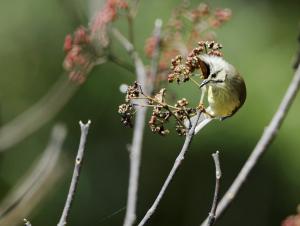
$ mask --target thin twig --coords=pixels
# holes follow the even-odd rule
[[[150,84],[154,85],[155,80],[157,75],[158,70],[158,66],[160,54],[161,36],[162,24],[162,20],[160,19],[156,19],[155,21],[155,25],[153,33],[153,35],[155,39],[155,45],[152,57],[150,69],[150,80],[151,80]]]
[[[215,184],[215,188],[213,200],[211,209],[209,213],[207,226],[211,226],[214,224],[216,212],[219,197],[220,181],[222,174],[220,166],[219,155],[219,151],[215,152],[217,153],[212,154],[215,166],[215,177],[216,179]]]
[[[135,17],[138,11],[139,6],[140,2],[140,0],[131,0],[130,3],[130,13],[132,17]]]
[[[264,132],[261,137],[253,151],[236,178],[228,190],[223,197],[218,206],[216,214],[216,219],[220,217],[222,214],[232,202],[249,175],[259,160],[265,152],[275,138],[281,125],[282,125],[284,119],[287,115],[289,109],[291,105],[294,100],[299,89],[300,83],[300,67],[299,64],[294,76],[281,102],[277,111],[273,117],[269,125],[265,128]],[[200,225],[206,226],[208,218]]]
[[[130,149],[130,163],[129,180],[127,202],[127,206],[123,226],[131,226],[134,222],[136,218],[136,208],[138,185],[139,172],[141,155],[142,142],[146,116],[147,108],[138,108],[136,113],[135,126],[134,124],[133,138],[132,145]],[[148,90],[146,86],[146,73],[144,65],[142,61],[139,57],[132,44],[117,30],[113,28],[112,31],[114,35],[121,44],[132,58],[134,62],[138,83],[147,89],[144,91],[148,93]],[[143,104],[147,104],[146,103],[143,99]]]
[[[85,149],[86,138],[87,138],[89,127],[91,123],[90,119],[85,125],[81,121],[79,122],[81,130],[81,134],[79,147],[76,158],[75,163],[73,174],[68,194],[66,202],[60,220],[58,224],[58,226],[62,226],[66,225],[68,216],[77,187],[80,174],[80,172],[83,160]]]
[[[139,4],[139,0],[133,0],[135,1],[130,1],[130,7],[128,8],[127,15],[128,33],[128,38],[131,44],[133,45],[135,44],[134,29],[134,19],[137,13],[138,8]]]
[[[30,213],[30,212],[53,187],[63,172],[62,165],[58,163],[60,154],[62,149],[62,145],[66,135],[66,129],[64,125],[57,124],[53,127],[49,143],[39,158],[22,178],[18,181],[14,187],[1,202],[0,207],[0,226],[12,226],[19,225],[22,218]]]
[[[109,60],[119,66],[123,68],[132,73],[134,72],[134,67],[130,64],[129,64],[125,61],[124,61],[116,56],[112,54],[108,54],[108,58],[107,56],[108,60]]]
[[[127,206],[123,226],[132,226],[136,218],[136,208],[138,188],[139,171],[141,158],[141,153],[143,137],[144,129],[145,125],[146,115],[147,108],[139,108],[137,110],[134,128],[133,135],[132,145],[130,149],[130,160],[129,181],[128,185]]]
[[[123,226],[132,226],[136,218],[136,208],[138,188],[139,172],[140,165],[141,159],[141,153],[143,136],[145,124],[147,108],[138,108],[137,110],[134,129],[133,134],[133,138],[132,145],[130,151],[130,165],[129,180],[127,202],[127,206]],[[117,35],[117,38],[132,57],[135,64],[136,69],[137,79],[141,86],[145,88],[146,95],[151,93],[153,89],[153,83],[151,80],[148,84],[146,81],[146,73],[145,68],[141,60],[138,55],[134,50],[133,45],[122,36],[122,34],[115,30],[115,35]],[[156,23],[154,30],[160,34],[160,31],[156,31],[161,29],[161,24]],[[154,67],[156,66],[154,64],[151,70],[158,71]],[[159,57],[157,57],[152,61],[157,61]],[[159,54],[159,50],[156,50],[158,56]],[[152,78],[155,79],[156,72]],[[159,28],[155,27],[159,25]],[[155,62],[152,63],[155,64]],[[157,62],[156,65],[157,68]]]
[[[134,19],[133,21],[133,16],[130,11],[129,11],[127,15],[128,32],[129,41],[134,45],[134,30],[133,25]]]
[[[138,225],[139,226],[143,226],[149,219],[155,211],[165,192],[167,188],[174,176],[178,168],[182,162],[184,158],[186,153],[188,150],[194,135],[195,129],[201,114],[200,110],[199,112],[198,110],[196,117],[196,119],[190,127],[190,128],[186,136],[186,138],[182,148],[174,163],[174,164],[162,187],[157,197],[154,202],[141,221]]]
[[[32,226],[32,224],[30,223],[31,222],[26,219],[22,220],[24,221],[24,225],[27,226]]]
[[[194,79],[190,76],[189,79],[199,88],[202,86]]]
[[[131,56],[134,51],[135,51],[133,46],[132,43],[130,43],[122,33],[117,29],[113,27],[111,30],[111,31],[114,36],[119,42],[127,52],[128,52]]]

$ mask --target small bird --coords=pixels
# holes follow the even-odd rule
[[[200,85],[202,92],[201,100],[200,101],[200,105],[203,105],[204,99],[207,92],[207,100],[209,106],[205,110],[206,114],[202,114],[202,115],[198,121],[198,124],[195,130],[196,133],[202,128],[210,121],[215,118],[223,120],[234,115],[241,107],[244,103],[246,98],[246,87],[245,83],[243,79],[237,71],[234,66],[230,64],[221,57],[217,56],[206,55],[202,55],[200,58],[205,65],[205,72],[204,76],[205,78]]]

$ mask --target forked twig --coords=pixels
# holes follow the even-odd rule
[[[215,152],[217,153],[212,154],[215,166],[215,177],[216,179],[215,184],[215,188],[213,200],[211,209],[209,213],[207,226],[211,226],[214,224],[216,212],[217,207],[218,203],[220,186],[220,181],[222,174],[220,166],[219,155],[219,151]]]
[[[81,130],[81,134],[79,147],[76,158],[75,163],[73,174],[68,194],[67,198],[58,226],[62,226],[66,225],[68,216],[77,187],[80,174],[80,172],[83,160],[85,149],[85,145],[88,132],[91,122],[90,120],[85,124],[84,125],[81,121],[79,122]]]

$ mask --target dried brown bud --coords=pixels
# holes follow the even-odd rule
[[[123,104],[119,106],[118,111],[118,112],[121,116],[121,121],[123,125],[132,127],[133,125],[132,126],[132,121],[131,121],[133,117],[134,113],[134,110],[132,104]]]
[[[176,76],[172,73],[171,72],[168,76],[168,82],[171,83],[174,81],[175,77]]]
[[[131,86],[128,86],[126,96],[125,101],[128,102],[132,99],[139,97],[140,93],[140,87],[138,83],[137,82],[133,82],[135,83]]]
[[[210,50],[208,53],[208,55],[212,55],[222,57],[223,55],[223,53],[221,51],[217,50]]]
[[[178,100],[176,105],[174,106],[179,107],[184,107],[188,105],[188,102],[186,98],[182,98],[181,100]]]
[[[187,131],[188,130],[179,123],[177,123],[175,128],[178,135],[181,136],[185,136]]]

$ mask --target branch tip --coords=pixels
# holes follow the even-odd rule
[[[162,21],[160,18],[157,18],[155,21],[155,27],[161,27],[163,22]]]
[[[25,225],[26,226],[31,226],[33,225],[29,222],[31,221],[29,221],[25,218],[24,217],[23,221]]]
[[[87,123],[83,123],[80,119],[79,124],[81,127],[89,127],[91,123],[91,120],[88,120]]]
[[[221,178],[222,174],[220,165],[219,156],[219,151],[216,151],[216,152],[212,154],[213,159],[215,164],[216,172],[216,178],[219,179]]]
[[[221,171],[219,157],[219,151],[214,152],[212,155],[214,162],[216,174],[215,187],[214,193],[211,210],[210,211],[208,217],[208,221],[206,225],[207,226],[212,226],[214,223],[216,219],[216,212],[218,204],[219,196],[220,185]]]
[[[79,121],[79,122],[81,129],[81,133],[79,147],[77,153],[76,159],[75,160],[75,164],[73,172],[73,174],[70,185],[69,190],[63,211],[61,217],[59,221],[58,226],[62,226],[66,225],[68,217],[76,190],[78,183],[81,170],[81,168],[84,156],[86,139],[87,139],[88,130],[91,123],[90,119],[85,125],[82,121]]]

